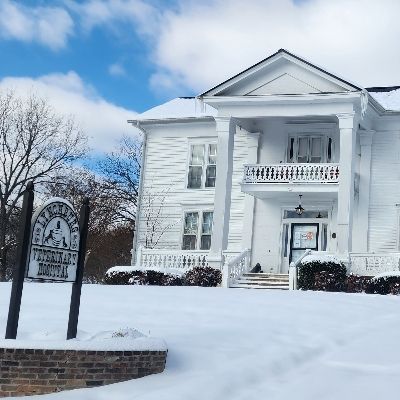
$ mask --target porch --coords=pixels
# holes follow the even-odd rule
[[[143,270],[155,270],[168,273],[182,274],[191,269],[197,267],[210,267],[219,269],[222,273],[222,282],[221,286],[227,288],[234,287],[238,287],[238,283],[247,275],[257,275],[257,273],[250,274],[255,266],[251,261],[251,249],[246,249],[240,252],[232,252],[224,251],[219,260],[207,251],[196,251],[149,249],[139,248],[137,254],[136,263],[135,268]],[[337,256],[346,266],[348,275],[350,273],[362,276],[375,276],[384,272],[400,271],[400,253],[358,253],[352,252],[345,255]],[[288,284],[287,289],[296,290],[297,286],[297,269],[303,258],[308,255],[324,256],[325,255],[336,255],[332,253],[319,251],[305,250],[301,256],[294,262],[291,263],[288,274],[284,277],[285,274],[263,274],[269,275],[272,280],[280,275],[280,281]],[[285,287],[277,287],[282,289]]]

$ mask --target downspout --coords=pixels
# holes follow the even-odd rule
[[[141,163],[141,167],[139,181],[139,187],[137,203],[136,211],[135,226],[134,235],[131,253],[132,256],[131,261],[131,266],[135,265],[136,261],[136,253],[138,241],[138,231],[142,197],[144,176],[145,164],[146,157],[147,137],[147,133],[140,124],[140,121],[128,120],[128,123],[130,123],[142,132],[143,136],[142,158]]]

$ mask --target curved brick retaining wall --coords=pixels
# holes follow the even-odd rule
[[[51,393],[70,389],[99,386],[124,381],[162,372],[165,367],[167,351],[99,351],[77,350],[48,350],[0,348],[0,397],[4,397]]]

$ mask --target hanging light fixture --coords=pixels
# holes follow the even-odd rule
[[[295,210],[298,215],[302,215],[305,210],[302,206],[301,203],[301,201],[302,195],[299,195],[299,204],[295,209]]]
[[[322,218],[322,217],[320,210],[316,218]]]

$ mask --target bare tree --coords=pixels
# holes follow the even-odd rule
[[[105,159],[99,163],[99,168],[104,177],[105,181],[104,191],[108,193],[108,197],[116,197],[119,201],[119,206],[115,211],[114,217],[115,221],[126,222],[134,227],[136,216],[136,211],[138,199],[140,170],[141,170],[142,148],[142,143],[140,139],[134,139],[125,135],[121,141],[118,149],[108,154]]]
[[[82,168],[74,167],[67,176],[59,175],[45,185],[45,196],[55,196],[64,198],[71,202],[75,209],[79,210],[85,196],[90,197],[90,203],[91,213],[90,217],[84,278],[86,282],[101,282],[107,269],[116,265],[123,265],[129,263],[133,234],[133,225],[127,222],[115,221],[114,217],[124,200],[116,197],[114,192],[109,191],[108,183],[103,176],[97,175],[93,172]]]
[[[155,248],[166,232],[179,222],[179,220],[174,220],[170,222],[164,215],[166,199],[170,191],[170,186],[160,192],[154,192],[153,188],[149,188],[143,192],[142,199],[142,212],[144,220],[145,232],[145,248]]]
[[[86,139],[71,118],[60,116],[56,114],[46,100],[32,95],[25,99],[19,98],[12,91],[4,94],[0,93],[0,282],[6,279],[7,253],[15,242],[15,238],[10,233],[10,225],[17,208],[25,187],[28,181],[42,183],[49,179],[51,174],[65,168],[68,163],[84,155],[86,144]]]

